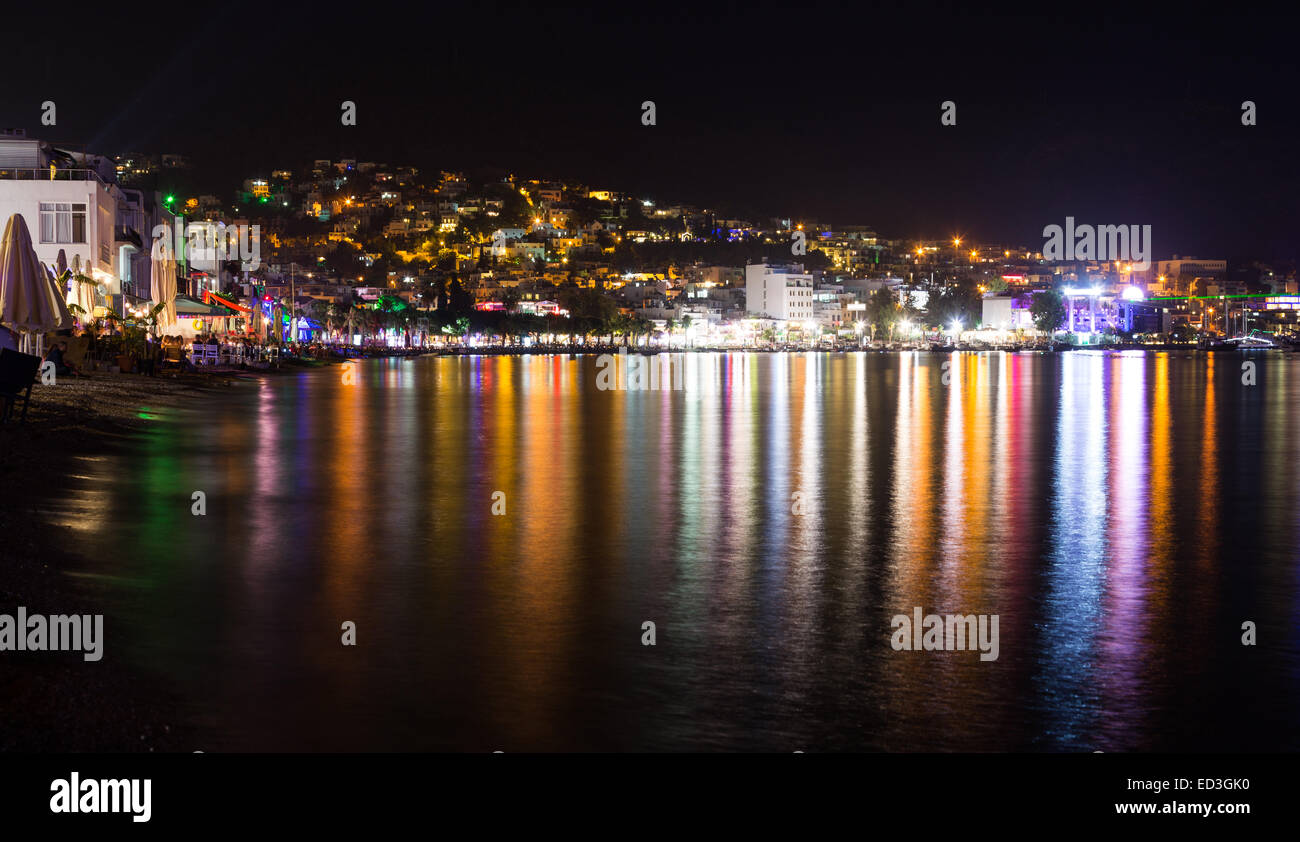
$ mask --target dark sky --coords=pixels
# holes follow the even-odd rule
[[[191,155],[213,190],[226,195],[245,177],[322,158],[352,157],[451,169],[495,166],[528,176],[572,177],[599,186],[754,213],[806,215],[835,224],[869,224],[888,237],[969,237],[1042,246],[1042,227],[1072,217],[1096,224],[1152,224],[1156,255],[1296,257],[1300,89],[1295,28],[1289,20],[1228,15],[1234,4],[1170,7],[1164,18],[1146,18],[1115,4],[1075,4],[1035,17],[1003,16],[967,6],[897,4],[832,7],[707,4],[675,10],[660,2],[572,11],[557,5],[429,4],[390,7],[367,3],[248,14],[218,3],[187,19],[183,7],[164,4],[150,22],[88,24],[92,41],[73,39],[47,15],[6,28],[28,34],[1,52],[0,124],[99,151],[173,151]],[[47,99],[58,103],[58,127],[39,126],[39,105]],[[341,127],[339,105],[345,98],[358,103],[358,127]],[[940,102],[956,101],[958,125],[940,126]],[[1241,101],[1256,101],[1259,125],[1241,126]],[[656,102],[658,125],[641,126],[641,101]]]

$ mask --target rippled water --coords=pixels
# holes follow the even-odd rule
[[[175,681],[209,750],[623,750],[644,749],[1091,750],[1300,749],[1300,356],[1256,355],[1258,386],[1242,386],[1241,355],[1076,352],[1067,354],[689,355],[685,391],[598,391],[594,357],[554,356],[364,361],[352,386],[334,369],[248,382],[161,423],[126,452],[87,464],[58,519],[72,527],[86,580],[109,592],[108,654],[151,666]],[[927,612],[999,615],[999,659],[984,663],[975,652],[894,651],[890,618],[919,606]],[[357,646],[341,646],[341,622],[357,623]],[[1242,646],[1242,622],[1257,623],[1258,646]],[[657,646],[642,646],[642,622],[656,622]],[[191,515],[193,491],[206,493],[206,516]],[[493,492],[504,491],[506,514],[493,516]]]

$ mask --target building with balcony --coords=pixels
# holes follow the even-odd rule
[[[16,130],[0,135],[0,219],[7,220],[13,213],[21,214],[27,223],[38,258],[48,265],[54,265],[61,250],[70,265],[78,257],[83,270],[106,291],[97,304],[120,315],[126,305],[149,299],[151,288],[148,278],[152,227],[170,216],[155,194],[123,188],[117,183],[118,163],[102,156],[64,151]]]
[[[802,265],[777,265],[764,263],[747,265],[745,269],[746,289],[746,310],[749,315],[785,321],[808,321],[814,319],[814,282],[812,274],[804,274]]]

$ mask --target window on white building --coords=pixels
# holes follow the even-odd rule
[[[40,243],[86,243],[86,211],[87,207],[86,203],[40,202]]]

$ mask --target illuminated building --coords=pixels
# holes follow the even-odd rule
[[[814,319],[813,292],[813,275],[803,273],[802,265],[785,266],[766,264],[751,264],[746,267],[746,310],[748,314],[786,321],[806,321]]]

